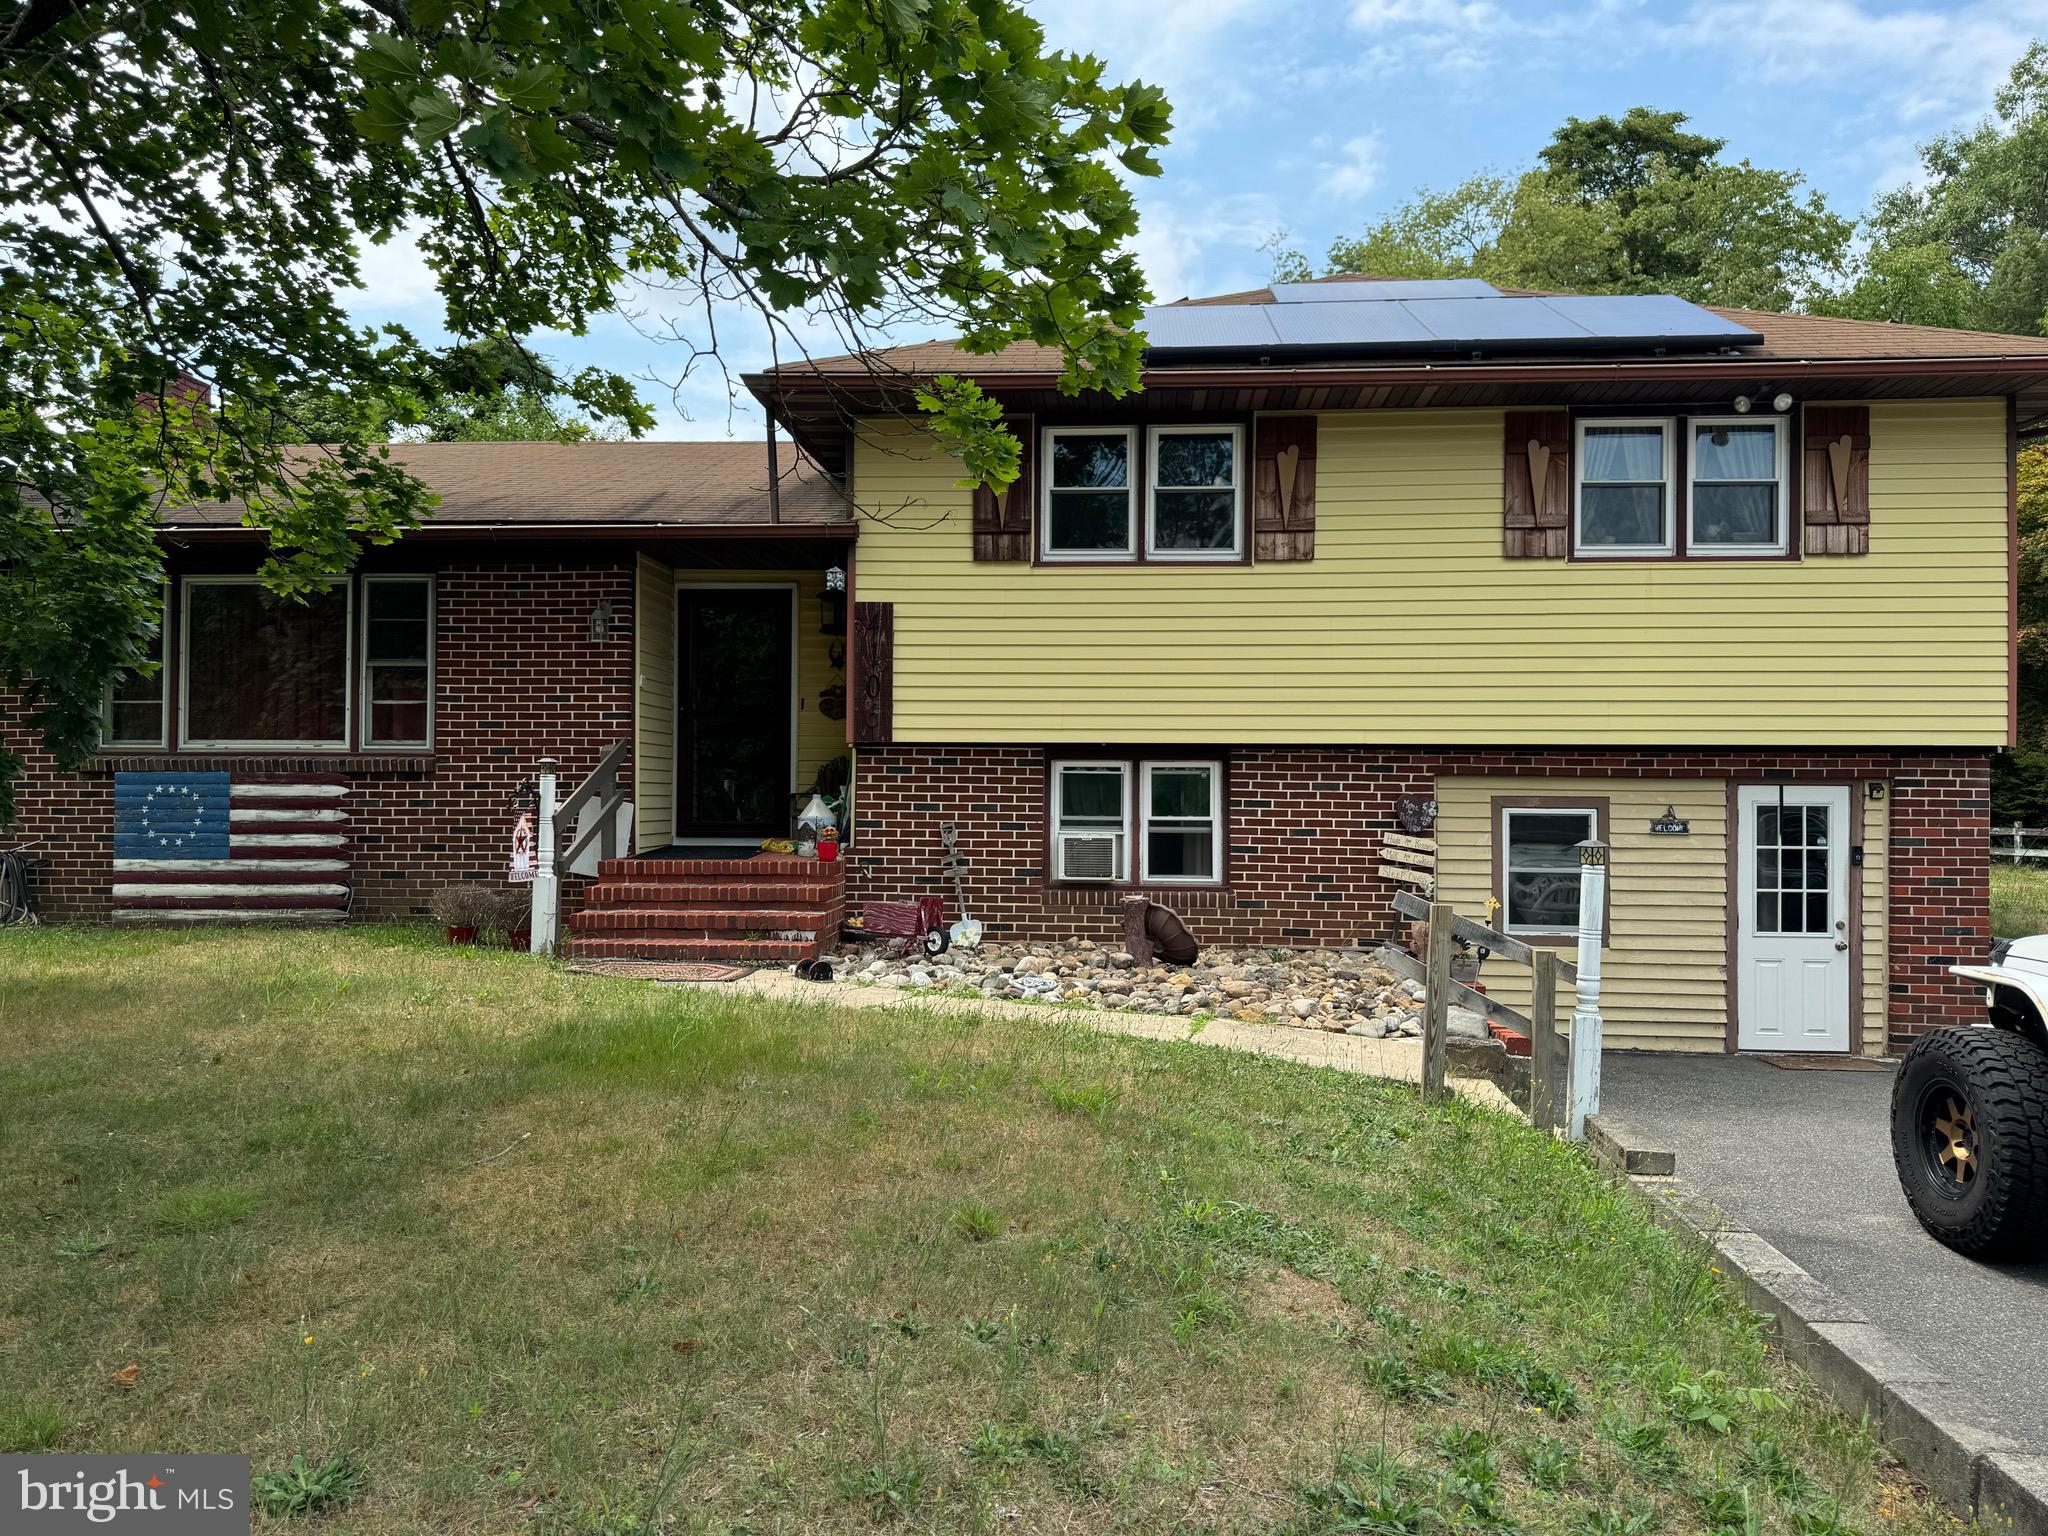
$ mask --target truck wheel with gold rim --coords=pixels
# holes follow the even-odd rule
[[[2023,1260],[2048,1251],[2048,1051],[2009,1029],[1942,1028],[1916,1041],[1902,1062],[1894,1084],[1891,1113],[1894,1160],[1907,1200],[1920,1222],[1935,1239],[1968,1256],[1986,1260]]]

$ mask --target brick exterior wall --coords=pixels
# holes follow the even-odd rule
[[[565,790],[591,769],[608,745],[633,735],[633,588],[631,555],[608,555],[591,563],[453,559],[436,570],[435,740],[432,753],[155,753],[112,749],[86,773],[60,775],[19,716],[18,700],[0,696],[0,737],[28,763],[18,794],[22,838],[40,841],[32,851],[39,908],[48,920],[105,920],[110,907],[113,774],[117,769],[232,769],[251,773],[342,772],[350,782],[350,883],[353,914],[383,919],[422,915],[434,888],[455,880],[503,881],[514,815],[509,799],[544,751],[562,759]],[[589,641],[589,615],[600,600],[613,604],[612,639],[600,646]],[[565,881],[565,907],[574,907],[583,881]]]
[[[1974,1021],[1982,1013],[1978,993],[1945,974],[1948,965],[1984,955],[1989,941],[1989,759],[1987,753],[1693,750],[1252,748],[1201,754],[1171,747],[1150,756],[1222,756],[1226,779],[1226,884],[1221,888],[1156,887],[1151,893],[1183,914],[1198,938],[1207,943],[1346,944],[1392,937],[1392,883],[1378,877],[1380,833],[1395,828],[1395,805],[1403,796],[1433,797],[1437,775],[1513,775],[1522,777],[1735,778],[1758,782],[1883,781],[1890,799],[1889,1033],[1894,1047],[1937,1025]],[[938,872],[938,823],[955,820],[971,860],[970,899],[991,938],[1117,938],[1123,889],[1057,888],[1049,883],[1047,752],[1034,746],[894,746],[863,748],[858,755],[849,904],[951,891]]]

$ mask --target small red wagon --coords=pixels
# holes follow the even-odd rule
[[[904,941],[921,940],[922,951],[929,957],[937,958],[948,950],[950,939],[943,925],[943,904],[941,898],[932,895],[913,902],[872,902],[864,906],[862,928],[869,936],[899,939]]]

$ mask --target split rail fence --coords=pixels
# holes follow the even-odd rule
[[[1991,850],[1993,858],[2018,866],[2027,860],[2048,859],[2048,828],[2028,828],[2018,822],[2008,826],[1994,827],[1991,834]]]

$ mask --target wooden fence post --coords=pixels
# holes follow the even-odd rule
[[[1537,1130],[1554,1131],[1563,1125],[1562,1105],[1563,1053],[1564,1040],[1556,1019],[1557,955],[1547,948],[1537,948],[1532,958],[1532,1001],[1530,1015],[1532,1026],[1530,1120]]]
[[[1425,1102],[1436,1102],[1444,1096],[1447,1067],[1447,1039],[1454,910],[1449,903],[1431,903],[1428,913],[1428,930],[1425,969],[1425,998],[1423,1030],[1422,1095]]]
[[[2012,827],[2012,862],[2017,868],[2023,861],[2023,824],[2017,820]]]

